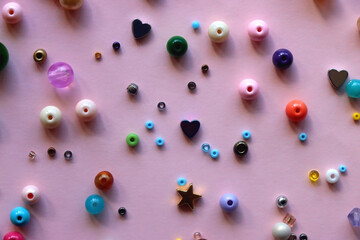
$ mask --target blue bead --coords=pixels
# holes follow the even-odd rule
[[[185,178],[181,177],[180,178],[179,177],[177,181],[178,185],[182,186],[186,185],[187,181]]]
[[[245,140],[249,139],[251,136],[251,135],[250,131],[246,131],[248,130],[244,131],[243,131],[242,135]]]
[[[199,28],[200,26],[200,25],[199,21],[193,21],[192,24],[193,29],[195,30]]]
[[[164,139],[160,137],[158,137],[157,139],[156,137],[156,142],[157,146],[163,146],[164,144]]]
[[[305,133],[300,133],[299,136],[299,140],[303,142],[307,140],[307,134]]]
[[[278,49],[278,50],[274,52],[272,59],[273,63],[278,69],[282,70],[287,68],[290,67],[293,62],[293,56],[291,52],[289,50],[285,49]]]
[[[216,149],[212,149],[214,150],[211,150],[210,154],[211,158],[216,159],[219,157],[219,151]]]
[[[347,167],[345,165],[341,165],[339,166],[339,170],[341,173],[345,173],[347,171]]]
[[[118,42],[114,42],[112,46],[113,46],[113,48],[115,51],[120,49],[120,43]]]
[[[85,205],[86,209],[90,214],[95,215],[99,214],[103,211],[104,207],[104,202],[103,198],[99,195],[93,194],[94,195],[90,195],[86,200]]]
[[[210,148],[210,144],[206,143],[204,143],[204,145],[203,143],[201,147],[203,151],[204,152],[206,153],[209,152]]]
[[[238,206],[238,199],[234,194],[228,193],[223,195],[222,196],[220,199],[220,205],[223,211],[228,212],[232,212],[236,210]]]
[[[346,92],[350,98],[360,98],[360,80],[356,79],[352,79],[354,80],[350,80],[346,85]]]
[[[17,226],[24,226],[28,224],[30,220],[30,214],[28,210],[22,207],[17,207],[13,209],[10,214],[10,219],[13,224]]]
[[[146,128],[149,130],[153,129],[154,125],[155,124],[151,121],[147,121],[145,124]]]

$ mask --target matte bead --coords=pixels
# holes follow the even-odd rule
[[[95,177],[94,182],[96,187],[101,190],[108,190],[112,187],[114,180],[113,176],[110,172],[106,171],[100,171]]]
[[[195,31],[196,30],[200,28],[200,22],[198,21],[193,21],[192,23],[192,27]]]
[[[131,133],[127,135],[126,140],[127,144],[131,147],[135,147],[139,142],[139,138],[137,134],[133,133]]]
[[[151,121],[147,121],[145,124],[145,125],[148,130],[152,130],[154,127],[154,123]]]
[[[1,71],[5,68],[8,63],[9,59],[9,53],[6,47],[1,42],[0,45],[0,71]]]
[[[234,154],[240,157],[244,156],[248,151],[248,146],[246,142],[244,141],[240,141],[236,142],[233,148],[233,152],[236,153]]]
[[[223,211],[227,212],[231,212],[235,211],[238,207],[238,199],[235,195],[231,193],[227,193],[227,194],[222,195],[220,199],[220,207],[221,207]]]
[[[164,145],[164,139],[160,137],[158,137],[157,139],[156,137],[156,142],[157,146],[161,147],[162,146]]]
[[[187,42],[183,37],[179,36],[172,36],[168,41],[166,46],[169,54],[174,57],[179,57],[183,56],[186,52],[188,48],[188,46]]]
[[[278,222],[280,223],[276,223],[273,227],[272,232],[273,237],[277,240],[287,240],[291,234],[291,228],[286,224],[282,222]]]
[[[5,235],[3,239],[4,240],[25,240],[24,236],[20,233],[15,231],[11,232],[10,232]]]
[[[353,227],[360,227],[360,209],[358,208],[354,208],[348,215],[348,217],[347,215],[349,221]]]
[[[286,107],[286,114],[289,120],[293,122],[298,122],[304,120],[308,112],[306,104],[303,101],[299,100],[293,100],[289,102]]]
[[[50,66],[50,67],[48,71],[48,78],[50,82],[54,87],[59,88],[64,88],[68,86],[73,82],[74,78],[74,74],[73,70],[70,65],[64,62],[57,62]]]
[[[24,187],[22,191],[22,198],[24,202],[30,205],[37,203],[40,199],[40,192],[39,188],[33,185],[29,185],[25,187]]]
[[[214,42],[217,43],[221,43],[227,40],[227,39],[229,35],[229,28],[227,24],[225,22],[221,21],[215,21],[209,26],[208,31],[209,38]]]
[[[267,36],[269,32],[269,27],[267,23],[265,21],[261,20],[255,20],[251,22],[250,23],[248,26],[248,34],[251,40],[259,42],[264,40]]]
[[[326,179],[328,183],[333,184],[337,183],[340,177],[340,176],[339,172],[335,169],[329,169],[326,174]]]
[[[187,180],[185,178],[181,177],[180,178],[179,177],[177,181],[178,185],[183,186],[185,186],[187,182]]]
[[[303,233],[299,235],[299,240],[308,240],[308,238],[306,234]]]
[[[119,50],[121,46],[119,42],[114,42],[112,45],[113,49],[116,51],[118,51]]]
[[[82,99],[84,100],[79,101],[76,106],[75,109],[76,115],[83,121],[87,122],[92,120],[96,117],[97,113],[97,108],[96,103],[91,100],[87,99]]]
[[[85,205],[86,209],[90,214],[95,215],[99,214],[103,211],[104,207],[104,200],[100,195],[92,194],[94,195],[90,195],[86,200]]]
[[[132,30],[134,38],[137,40],[141,39],[145,37],[150,34],[151,28],[150,24],[146,23],[142,23],[142,21],[138,19],[134,19],[132,23]]]
[[[285,49],[280,49],[276,51],[275,51],[272,58],[273,63],[275,66],[276,67],[281,70],[289,68],[293,62],[293,56],[291,52],[289,50]]]
[[[75,10],[80,8],[83,4],[84,0],[60,0],[60,4],[64,9],[69,10]]]
[[[20,226],[24,226],[28,224],[30,220],[30,214],[28,210],[22,207],[17,207],[13,209],[10,214],[10,219],[13,224],[20,227]]]
[[[47,52],[43,49],[38,49],[34,52],[33,57],[34,61],[38,63],[42,63],[45,62],[46,58],[47,60]]]
[[[216,159],[219,157],[219,151],[220,150],[215,149],[211,150],[210,154],[211,158]]]
[[[276,203],[279,208],[285,208],[287,206],[288,200],[286,196],[280,195],[282,196],[278,196],[276,200]]]
[[[316,170],[311,170],[309,173],[309,177],[310,181],[314,182],[318,181],[319,177],[320,177],[320,173]]]
[[[43,108],[40,113],[40,120],[44,127],[48,129],[52,129],[58,127],[61,122],[62,118],[62,114],[60,110],[57,107],[53,106],[48,106],[44,108]]]
[[[360,118],[360,114],[357,112],[356,111],[353,115],[353,117],[354,121],[358,121]]]
[[[245,79],[241,81],[239,85],[239,92],[241,97],[245,100],[251,100],[255,99],[258,94],[259,90],[259,86],[257,82],[255,80],[251,79]]]
[[[2,16],[5,22],[9,24],[14,24],[19,22],[22,18],[23,14],[22,8],[18,3],[12,2],[8,2],[10,3],[5,4],[2,9]]]
[[[307,134],[305,133],[300,133],[299,135],[299,139],[302,143],[303,142],[307,140]]]
[[[246,130],[247,131],[243,131],[242,135],[245,140],[247,140],[251,138],[251,134],[250,131]]]
[[[360,80],[356,79],[352,79],[354,80],[350,80],[346,85],[346,92],[350,98],[360,98]]]
[[[341,173],[345,173],[347,171],[347,167],[345,165],[341,165],[339,166],[339,170]]]

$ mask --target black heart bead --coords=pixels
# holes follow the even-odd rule
[[[346,80],[348,76],[348,72],[345,70],[337,71],[336,69],[332,69],[328,71],[328,76],[331,84],[335,89],[339,89],[341,86]]]
[[[132,23],[132,31],[135,38],[136,39],[140,39],[146,36],[147,36],[151,29],[151,26],[148,24],[147,23],[143,24],[141,20],[137,19],[135,19]]]
[[[187,120],[183,120],[180,125],[182,130],[187,137],[191,139],[193,137],[196,135],[200,127],[200,122],[197,120],[195,120],[191,122]]]

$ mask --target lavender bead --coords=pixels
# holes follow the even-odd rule
[[[220,199],[220,205],[223,211],[228,212],[232,212],[236,210],[238,206],[238,199],[234,194],[228,193],[223,195],[222,196]]]
[[[54,87],[59,88],[64,88],[71,84],[72,83],[74,78],[74,74],[73,70],[70,65],[64,62],[57,62],[50,66],[49,70],[48,71],[48,78],[50,82]]]
[[[347,215],[349,221],[353,227],[360,227],[360,209],[358,208],[354,208],[348,215],[348,217]]]
[[[278,49],[278,50],[274,52],[272,59],[273,63],[278,69],[282,70],[290,67],[293,62],[293,56],[291,52],[289,50],[285,49]]]

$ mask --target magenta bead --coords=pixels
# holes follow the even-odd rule
[[[72,83],[74,78],[74,74],[73,70],[70,65],[64,62],[57,62],[50,66],[49,70],[48,71],[48,78],[50,82],[54,87],[59,88],[63,88],[68,86]]]
[[[255,98],[258,94],[259,90],[259,86],[257,82],[255,80],[251,79],[244,79],[239,85],[239,92],[241,96],[244,100],[251,100]]]
[[[250,23],[248,26],[248,34],[251,40],[256,41],[263,41],[267,36],[269,32],[269,27],[267,23],[265,21],[261,20],[255,20],[251,22]]]
[[[3,239],[4,240],[23,240],[25,239],[21,233],[17,232],[13,231],[15,232],[10,232],[5,235]]]
[[[14,24],[19,22],[22,18],[23,13],[22,12],[22,8],[18,3],[12,2],[8,2],[10,3],[5,4],[2,9],[2,16],[5,22],[10,24]]]

